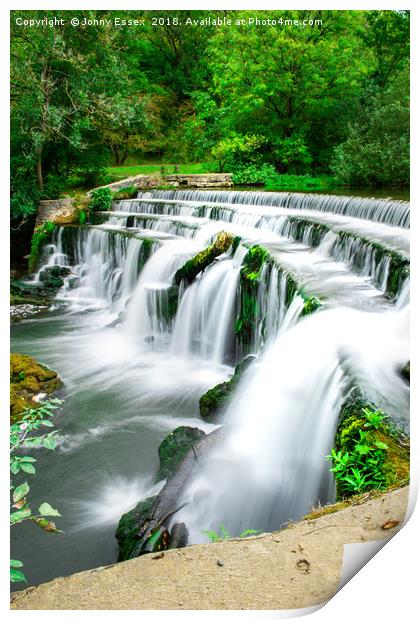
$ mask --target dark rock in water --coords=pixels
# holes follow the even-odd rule
[[[199,404],[201,417],[208,422],[215,423],[221,423],[223,420],[223,416],[230,401],[232,395],[236,387],[244,373],[255,360],[256,356],[249,355],[240,363],[236,367],[235,372],[230,380],[219,384],[207,391],[200,399]]]
[[[408,384],[410,384],[410,362],[409,360],[401,370],[401,374],[403,378],[407,381]]]
[[[42,268],[39,274],[39,279],[45,287],[50,288],[61,288],[64,283],[63,277],[67,276],[71,273],[71,269],[69,267],[57,265],[50,265]]]
[[[71,272],[70,268],[66,266],[54,265],[49,265],[44,267],[43,267],[39,274],[40,281],[45,281],[51,278],[56,278],[69,276]]]
[[[67,284],[70,289],[74,289],[79,286],[80,281],[80,277],[76,275],[72,275],[68,277]]]
[[[181,548],[187,546],[188,540],[188,531],[186,527],[185,523],[177,522],[172,527],[170,533],[171,539],[167,549]]]
[[[206,435],[201,429],[183,426],[177,428],[166,437],[161,443],[158,450],[160,462],[160,467],[156,478],[156,482],[169,477],[174,473],[178,465],[193,445]]]
[[[170,528],[170,520],[185,505],[180,502],[179,497],[190,479],[202,465],[209,451],[220,438],[223,429],[218,429],[206,435],[194,445],[194,451],[190,449],[179,464],[156,498],[149,498],[137,505],[135,509],[123,515],[119,523],[116,536],[120,547],[119,561],[133,558],[149,552],[161,551],[168,548],[177,548],[186,544],[188,536],[185,524],[177,522]]]
[[[118,561],[128,560],[139,529],[139,523],[149,514],[150,510],[157,498],[157,495],[146,499],[140,502],[130,511],[122,515],[119,522],[115,536],[117,538],[119,549]]]

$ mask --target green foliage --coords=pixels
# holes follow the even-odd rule
[[[371,97],[368,104],[361,109],[358,118],[350,124],[347,139],[335,149],[331,167],[341,182],[363,185],[390,186],[395,185],[406,186],[409,182],[410,163],[409,150],[409,69],[407,65],[401,73],[386,89]]]
[[[252,160],[257,152],[268,140],[262,135],[248,134],[242,135],[232,132],[228,136],[220,140],[212,147],[211,152],[212,157],[218,162],[219,170],[221,172],[233,170],[236,166]]]
[[[111,210],[113,197],[111,189],[107,187],[95,189],[91,194],[91,198],[89,204],[89,209],[93,211],[106,211]]]
[[[90,25],[72,28],[67,10],[54,12],[67,23],[50,29],[51,37],[36,27],[23,32],[16,22],[16,17],[43,19],[43,11],[13,11],[11,22],[11,210],[14,229],[34,217],[40,196],[54,198],[73,187],[90,188],[139,172],[159,171],[161,165],[172,171],[175,161],[180,163],[179,173],[210,172],[217,163],[220,169],[234,172],[236,183],[263,183],[270,189],[301,189],[324,186],[320,179],[332,169],[342,182],[375,185],[408,183],[408,103],[409,11],[288,10],[282,12],[282,19],[315,21],[311,27],[251,27],[242,24],[255,15],[247,11],[226,11],[226,17],[232,21],[228,34],[225,28],[179,28],[167,23],[168,11],[135,11],[133,16],[147,21],[141,30],[120,28],[104,29],[93,20],[120,17],[121,11],[82,11],[79,18],[92,20]],[[171,11],[179,20],[217,17],[216,11]],[[277,11],[258,11],[259,19],[279,18]],[[153,27],[150,18],[161,17],[166,21],[160,28]],[[126,162],[157,162],[149,165],[125,166]]]
[[[136,198],[138,194],[138,188],[134,186],[128,186],[120,189],[112,193],[112,200],[120,200]]]
[[[374,489],[382,490],[407,481],[409,474],[409,461],[408,440],[405,436],[382,411],[367,403],[362,396],[355,396],[343,407],[342,418],[337,431],[335,447],[326,458],[332,461],[331,471],[335,474],[338,500],[360,493]]]
[[[31,243],[31,250],[29,258],[29,269],[31,272],[35,271],[41,256],[41,252],[44,245],[50,241],[52,234],[56,228],[56,224],[52,221],[48,221],[36,228],[32,236]]]
[[[347,496],[359,493],[373,489],[383,489],[385,484],[385,475],[383,471],[388,446],[385,442],[375,441],[372,445],[367,438],[367,433],[359,429],[359,438],[354,444],[352,452],[343,452],[332,449],[331,454],[327,456],[333,463],[331,470],[335,475],[336,479],[340,484],[343,494]]]
[[[36,409],[26,408],[19,422],[10,426],[10,470],[13,476],[23,473],[33,475],[37,472],[34,465],[36,459],[20,452],[36,447],[41,447],[51,450],[55,449],[58,436],[56,431],[50,431],[46,434],[40,434],[45,428],[50,429],[54,426],[50,419],[62,401],[55,399],[43,403]],[[30,486],[26,480],[17,485],[11,484],[11,494],[10,527],[26,521],[30,521],[47,532],[56,533],[60,532],[54,523],[45,517],[60,517],[60,513],[46,502],[42,503],[36,511],[31,507],[29,498]],[[10,560],[10,581],[15,582],[27,581],[23,571],[18,570],[24,564],[19,560]]]

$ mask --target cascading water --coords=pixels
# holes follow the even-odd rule
[[[407,333],[408,310],[409,210],[407,202],[313,195],[254,192],[193,192],[179,191],[143,193],[138,199],[115,202],[111,212],[96,214],[97,225],[60,227],[44,253],[42,266],[67,265],[71,270],[56,298],[65,306],[38,320],[36,334],[30,321],[14,327],[14,348],[34,355],[58,371],[65,381],[67,413],[57,420],[64,436],[52,461],[47,460],[38,493],[63,509],[65,535],[57,569],[54,548],[41,545],[45,568],[30,577],[32,582],[114,561],[116,556],[112,535],[118,516],[152,489],[157,463],[157,447],[168,432],[181,425],[199,426],[208,433],[216,427],[198,418],[198,402],[203,393],[232,375],[234,366],[247,353],[257,354],[257,362],[244,373],[229,407],[219,443],[202,463],[200,471],[179,494],[186,506],[176,515],[187,523],[191,542],[206,541],[201,530],[216,529],[222,522],[233,535],[246,528],[270,530],[309,511],[312,503],[333,499],[333,482],[325,456],[331,448],[341,402],[352,380],[363,386],[376,402],[398,418],[408,414],[408,389],[396,371],[408,360]],[[236,236],[235,245],[199,273],[191,283],[175,284],[174,274],[189,259],[209,246],[221,230]],[[252,300],[243,298],[243,268],[250,249],[257,244],[267,249],[271,258],[251,275]],[[321,311],[304,317],[306,299],[313,294],[321,300]],[[88,550],[87,555],[74,560],[74,546]],[[78,525],[81,514],[97,528]],[[82,482],[85,470],[92,472],[88,486]],[[98,489],[90,509],[90,488]],[[108,508],[121,501],[121,510]],[[103,546],[104,531],[111,542]]]

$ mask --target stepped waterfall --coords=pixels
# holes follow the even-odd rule
[[[206,433],[220,433],[220,440],[211,445],[177,495],[176,510],[166,525],[182,521],[188,530],[188,544],[208,541],[204,532],[224,525],[233,536],[248,528],[269,532],[308,513],[313,505],[334,501],[335,487],[327,456],[331,450],[343,400],[355,384],[400,423],[408,425],[409,389],[399,372],[408,359],[409,281],[409,204],[401,201],[309,194],[227,191],[157,190],[140,193],[136,199],[114,201],[111,211],[93,213],[90,225],[61,225],[44,251],[39,272],[57,264],[70,267],[48,315],[16,326],[15,349],[34,353],[60,373],[66,385],[66,410],[56,424],[63,430],[53,468],[43,467],[38,485],[48,489],[67,520],[66,536],[60,544],[58,573],[49,566],[55,547],[42,545],[45,562],[37,581],[116,560],[113,531],[120,516],[140,501],[156,493],[157,446],[178,425],[197,427]],[[250,355],[256,357],[242,375],[224,414],[223,426],[198,417],[198,401],[206,391],[230,378],[236,366]],[[176,276],[186,263],[211,246],[222,232],[233,238],[230,246],[190,279]],[[74,558],[74,544],[87,549],[85,556]],[[90,483],[80,479],[83,470],[90,471]]]

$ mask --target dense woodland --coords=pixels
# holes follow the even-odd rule
[[[55,198],[76,188],[88,188],[112,180],[112,167],[131,162],[152,162],[201,163],[203,171],[231,171],[237,184],[258,183],[276,189],[284,175],[329,176],[339,183],[363,186],[407,186],[409,175],[409,15],[408,11],[258,11],[258,17],[322,20],[322,26],[240,26],[235,21],[255,14],[247,11],[135,11],[131,12],[105,11],[13,11],[11,17],[11,214],[13,231],[30,228],[39,198]],[[92,25],[70,26],[72,16],[94,20],[118,17],[145,19],[145,25],[136,27]],[[15,24],[18,17],[40,19],[47,17],[67,20],[64,25],[29,28]],[[232,19],[232,26],[175,25],[176,20],[215,18],[220,16]],[[152,17],[163,18],[163,25],[152,26]]]

